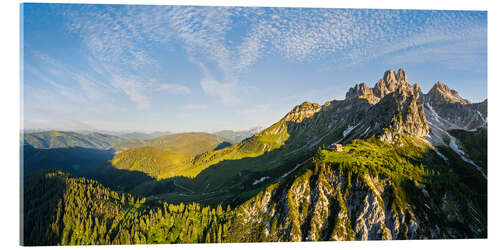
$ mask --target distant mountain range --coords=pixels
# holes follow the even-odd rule
[[[263,127],[256,127],[249,130],[240,131],[226,130],[218,131],[213,134],[229,139],[233,141],[240,142],[245,139],[252,136],[257,133],[258,133],[264,129]]]
[[[27,133],[23,134],[23,144],[32,146],[36,148],[47,149],[52,148],[73,147],[77,147],[101,149],[108,149],[117,144],[126,140],[126,139],[120,137],[109,135],[93,132],[86,134],[81,134],[74,132],[52,131],[47,131],[43,132]]]
[[[323,105],[307,102],[297,105],[280,120],[255,134],[219,131],[219,136],[201,133],[174,134],[147,140],[122,141],[107,147],[121,152],[84,176],[98,181],[106,187],[95,191],[69,193],[99,198],[99,203],[119,206],[105,211],[115,211],[108,221],[112,227],[101,236],[92,237],[78,233],[78,223],[62,223],[62,213],[71,214],[81,208],[60,207],[52,212],[47,225],[34,227],[29,233],[35,238],[43,232],[52,235],[51,244],[70,242],[69,234],[82,243],[207,242],[303,241],[334,240],[485,238],[487,234],[487,102],[472,103],[440,81],[427,93],[423,93],[418,84],[410,84],[405,71],[401,69],[396,72],[389,69],[371,88],[365,83],[357,84],[348,90],[344,100],[332,100]],[[215,228],[200,225],[206,232],[190,231],[184,236],[179,233],[186,220],[211,211],[209,206],[216,207]],[[91,181],[71,177],[59,172],[50,172],[29,183],[86,183]],[[75,145],[81,142],[68,134],[68,139],[30,139],[25,143],[47,147],[54,145]],[[112,189],[148,199],[143,202],[107,198],[99,193],[113,193]],[[106,215],[100,217],[91,213],[82,215],[82,221],[93,221]],[[51,196],[57,189],[40,194],[36,188],[29,188],[33,194]],[[141,224],[150,223],[156,230],[140,231]],[[103,205],[94,205],[90,199],[86,204],[97,212]],[[171,222],[180,209],[187,213],[175,220],[178,224]],[[330,148],[331,144],[342,144],[343,151],[337,151]],[[34,205],[29,205],[32,214],[43,213]],[[77,199],[65,192],[65,201]],[[72,184],[74,189],[84,189],[88,186]],[[234,141],[226,140],[225,136],[239,139]],[[40,207],[45,209],[58,200]],[[124,223],[111,218],[124,218]],[[102,145],[92,141],[87,145]],[[172,228],[163,232],[159,228]],[[134,231],[137,237],[127,234]],[[184,211],[186,203],[191,207]],[[61,169],[72,173],[70,168]]]
[[[122,133],[118,134],[119,137],[130,140],[137,139],[141,140],[145,140],[152,139],[158,137],[172,134],[172,133],[167,131],[163,132],[161,132],[157,131],[157,132],[146,133],[140,132]]]
[[[108,136],[120,137],[122,141],[125,140],[147,140],[163,136],[174,134],[174,133],[167,131],[160,131],[145,133],[147,132],[122,132],[99,130],[92,131],[92,130],[64,131],[57,130],[37,129],[26,129],[22,132],[27,135],[36,135],[43,138],[48,139],[48,137],[54,136],[56,131],[63,134],[74,136],[91,137],[95,134],[107,135]],[[249,130],[236,131],[232,130],[225,130],[214,132],[213,134],[227,139],[233,141],[239,142],[263,130],[263,127],[256,127]],[[52,147],[70,146],[68,145],[58,144],[53,144]]]
[[[74,174],[87,174],[95,168],[105,166],[109,160],[114,168],[139,171],[147,173],[154,177],[174,175],[176,166],[183,166],[194,156],[208,151],[221,149],[235,143],[234,141],[208,133],[185,133],[165,135],[146,140],[140,139],[127,140],[121,137],[106,135],[93,132],[88,134],[80,134],[73,132],[48,131],[24,134],[25,174],[31,174],[37,171],[56,167]]]

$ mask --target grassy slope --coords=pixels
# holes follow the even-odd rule
[[[112,160],[111,163],[115,168],[134,171],[139,171],[156,178],[160,178],[163,176],[175,176],[180,171],[181,171],[188,157],[180,153],[167,149],[163,149],[147,146],[148,147],[133,148],[123,152],[118,153]]]
[[[157,190],[153,194],[172,202],[199,202],[213,205],[220,204],[235,204],[245,201],[261,190],[263,186],[277,179],[314,154],[314,147],[309,146],[311,142],[327,144],[338,140],[346,126],[342,122],[332,127],[321,125],[322,119],[313,119],[307,120],[302,123],[294,123],[283,119],[265,130],[239,143],[223,149],[204,153],[193,158],[178,177],[148,182],[136,187],[132,192],[138,194],[151,194],[151,190]],[[255,185],[255,181],[266,176],[266,180]],[[303,129],[303,124],[309,124],[310,129]]]
[[[356,166],[356,171],[365,172],[370,172],[378,174],[382,174],[391,178],[400,180],[406,178],[415,181],[422,181],[425,172],[421,164],[424,164],[423,160],[423,152],[431,150],[429,145],[422,140],[409,137],[403,137],[403,147],[396,145],[383,142],[372,137],[366,140],[354,140],[353,143],[345,146],[343,152],[334,152],[327,150],[323,150],[324,158],[325,162],[341,165],[352,166]],[[431,164],[430,160],[427,164]]]
[[[319,240],[354,240],[353,227],[357,216],[345,207],[351,193],[359,192],[360,183],[379,195],[381,190],[391,190],[381,196],[377,195],[380,204],[384,204],[393,210],[405,213],[410,208],[423,223],[421,227],[432,230],[434,224],[442,228],[452,228],[464,237],[486,237],[487,227],[485,200],[485,191],[477,187],[486,185],[479,175],[469,171],[474,169],[457,156],[453,157],[454,151],[441,151],[450,158],[446,161],[436,155],[430,145],[417,138],[403,137],[402,145],[389,144],[373,138],[365,140],[354,140],[352,144],[346,145],[344,152],[334,152],[327,150],[318,150],[313,159],[313,164],[306,164],[288,177],[268,187],[237,208],[237,213],[233,225],[238,230],[233,230],[229,240],[252,241],[287,241],[304,240],[311,235],[316,235]],[[313,189],[323,190],[331,205],[322,220],[328,219],[328,223],[322,222],[316,213],[325,209],[316,207],[325,196],[318,195],[318,191],[312,192]],[[331,179],[347,178],[347,185],[335,186]],[[459,222],[448,219],[455,213],[463,215],[464,222]],[[458,206],[451,205],[446,198],[458,201]],[[405,232],[401,232],[400,238],[408,237]],[[425,188],[430,196],[424,194],[421,188]],[[385,180],[389,180],[390,186],[384,186]],[[265,220],[266,226],[259,222]],[[430,237],[426,234],[421,236]]]
[[[234,198],[235,194],[242,193],[242,190],[235,190],[235,188],[242,188],[241,183],[246,182],[250,182],[247,188],[252,189],[251,183],[256,178],[251,172],[260,172],[280,164],[276,161],[280,153],[275,151],[272,153],[264,154],[266,152],[278,149],[288,137],[286,130],[281,133],[269,135],[264,133],[257,135],[242,142],[219,150],[209,151],[189,159],[184,166],[177,166],[176,175],[163,175],[163,180],[155,180],[144,183],[131,191],[134,193],[143,195],[150,194],[152,190],[157,190],[157,193],[153,193],[163,199],[174,202],[187,202],[202,201],[202,203],[215,205],[222,201],[230,198]],[[287,128],[282,123],[277,123],[268,129]],[[239,180],[235,183],[231,183],[236,176]]]
[[[372,176],[381,176],[390,178],[397,187],[402,191],[396,201],[409,203],[422,209],[423,200],[415,199],[415,187],[425,185],[432,197],[445,197],[446,192],[452,194],[462,206],[463,212],[468,216],[467,221],[481,230],[471,233],[479,237],[485,237],[486,233],[487,195],[487,182],[473,166],[465,162],[450,148],[442,147],[438,149],[447,158],[446,162],[433,151],[432,147],[419,139],[403,136],[402,141],[404,146],[386,143],[373,138],[366,140],[355,140],[352,144],[345,147],[344,152],[324,152],[325,162],[347,169],[358,175],[368,174]],[[441,209],[437,200],[430,200],[432,209]]]
[[[118,150],[127,149],[118,153],[111,162],[112,166],[118,169],[142,172],[152,177],[159,179],[175,176],[184,175],[190,171],[191,163],[194,156],[208,151],[226,147],[232,143],[225,139],[214,135],[204,133],[185,133],[181,134],[175,134],[156,138],[149,140],[133,140],[114,146]]]
[[[329,144],[342,138],[342,133],[348,126],[352,119],[332,119],[332,112],[345,112],[345,108],[352,107],[351,103],[336,103],[335,108],[327,107],[319,111],[320,106],[305,102],[297,106],[281,120],[259,133],[236,144],[220,149],[205,152],[188,159],[183,166],[177,165],[170,171],[155,176],[155,180],[148,181],[131,189],[126,188],[135,194],[160,196],[170,201],[202,201],[211,204],[231,204],[240,202],[247,199],[260,190],[262,185],[278,178],[312,156],[317,146],[323,144]],[[261,183],[254,184],[255,180],[266,178]],[[145,142],[135,141],[138,146],[143,146]],[[148,163],[154,160],[148,158]],[[142,160],[141,156],[137,161]]]

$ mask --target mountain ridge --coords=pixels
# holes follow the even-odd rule
[[[409,84],[406,72],[400,68],[397,73],[389,69],[371,89],[366,83],[357,84],[347,92],[345,100],[333,100],[321,105],[307,101],[297,105],[274,124],[238,143],[216,150],[210,150],[192,157],[178,172],[120,188],[135,195],[176,204],[188,203],[215,206],[232,206],[231,225],[223,238],[227,242],[345,240],[452,238],[483,238],[487,236],[487,163],[485,159],[487,146],[487,100],[480,103],[467,103],[442,83],[424,95],[418,84]],[[343,145],[343,151],[335,151],[325,146],[338,143]],[[162,163],[153,169],[147,169],[141,172],[152,175]],[[148,148],[155,152],[162,149]]]
[[[377,82],[393,88],[394,92],[386,93],[376,103],[372,103],[363,96],[341,100],[334,100],[321,105],[309,102],[305,102],[292,108],[282,119],[257,134],[238,143],[220,150],[207,152],[197,156],[185,167],[186,170],[171,180],[167,177],[157,183],[148,183],[136,190],[154,189],[154,185],[162,185],[173,182],[193,191],[193,198],[205,194],[220,193],[221,197],[227,197],[227,187],[236,190],[240,189],[258,190],[260,186],[278,181],[288,172],[296,168],[307,159],[312,156],[318,147],[335,143],[347,145],[356,139],[366,139],[375,137],[387,142],[401,145],[403,136],[415,136],[420,140],[428,141],[432,149],[438,154],[442,154],[439,147],[443,146],[451,148],[456,146],[444,142],[440,143],[434,139],[436,128],[430,121],[428,108],[429,104],[424,102],[423,94],[418,84],[411,85],[407,81],[407,75],[403,70],[399,70],[397,75],[390,71],[386,72],[383,78]],[[175,196],[175,192],[184,192],[179,189],[169,189],[168,197]],[[240,198],[231,198],[230,200],[244,200],[251,197],[241,193]],[[470,160],[467,156],[462,155],[465,160]],[[184,176],[188,179],[174,179]],[[253,190],[247,194],[255,194]],[[184,193],[183,198],[189,197]],[[439,138],[444,137],[440,133]]]

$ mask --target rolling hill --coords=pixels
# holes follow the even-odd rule
[[[134,148],[119,153],[113,157],[111,163],[114,168],[133,171],[139,171],[156,178],[161,178],[164,176],[175,176],[178,168],[184,166],[185,162],[189,159],[189,156],[168,149],[164,149],[147,146],[146,147]]]
[[[153,147],[163,149],[167,149],[189,156],[193,156],[211,150],[222,148],[235,142],[212,134],[197,132],[191,133],[182,133],[162,136],[147,140],[142,140],[138,139],[126,141],[118,144],[113,147],[118,152],[127,150],[133,148],[146,147]]]
[[[150,140],[132,140],[119,144],[114,147],[118,152],[110,163],[111,167],[122,170],[139,171],[157,179],[181,175],[186,171],[186,167],[193,158],[195,156],[213,150],[218,150],[231,145],[233,141],[214,135],[206,133],[184,133],[158,137]]]

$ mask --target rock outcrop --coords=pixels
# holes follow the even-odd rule
[[[346,94],[346,99],[358,98],[358,97],[370,94],[373,95],[373,91],[372,90],[367,84],[363,82],[364,83],[357,84],[353,87],[349,89],[349,90]]]
[[[463,220],[458,222],[454,218],[463,218],[463,212],[452,195],[446,194],[442,197],[437,197],[437,202],[449,210],[445,212],[438,210],[428,210],[424,212],[416,207],[425,207],[429,204],[406,204],[397,199],[398,188],[390,179],[342,172],[336,167],[327,164],[312,170],[308,170],[293,180],[271,185],[253,198],[240,206],[236,214],[235,223],[246,225],[238,231],[233,231],[232,237],[241,241],[283,241],[322,241],[416,239],[436,238],[443,239],[468,237],[464,233],[457,230],[453,225],[458,224],[464,225]],[[423,185],[413,193],[414,198],[423,199],[429,195]],[[456,223],[442,225],[432,219],[438,217],[446,219],[448,214],[448,220]]]
[[[360,98],[368,100],[371,104],[377,103],[380,99],[373,94],[373,89],[368,86],[367,84],[363,82],[364,83],[357,84],[353,87],[349,89],[349,90],[346,94],[346,100],[351,99]]]
[[[286,115],[284,119],[288,121],[300,122],[307,118],[309,118],[312,116],[322,108],[322,106],[316,103],[306,102],[296,106]]]
[[[433,145],[447,145],[446,141],[448,141],[450,137],[447,131],[453,129],[459,129],[468,131],[472,131],[487,126],[487,100],[480,103],[472,103],[468,100],[461,97],[458,92],[450,88],[445,84],[438,81],[427,94],[423,96],[425,114],[430,128],[430,133],[428,139]]]

